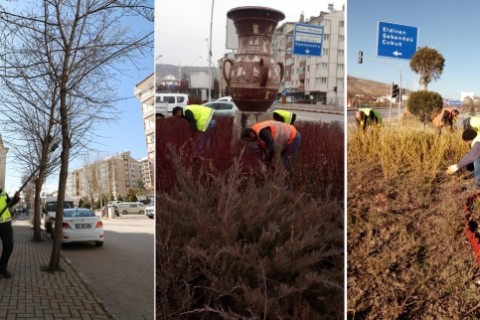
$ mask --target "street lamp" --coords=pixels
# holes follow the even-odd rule
[[[209,50],[208,54],[209,60],[209,73],[208,71],[209,77],[209,81],[208,96],[208,100],[211,100],[211,89],[212,85],[211,72],[211,67],[212,47],[212,35],[213,21],[214,1],[215,0],[212,0],[211,12],[210,27],[209,46]]]

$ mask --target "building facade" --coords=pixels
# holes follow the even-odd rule
[[[0,188],[4,190],[5,190],[6,170],[6,162],[8,150],[8,148],[5,148],[2,137],[0,135]]]
[[[274,59],[284,64],[285,73],[284,78],[280,91],[286,94],[291,102],[300,101],[315,104],[321,104],[333,106],[343,111],[344,104],[345,72],[345,13],[343,9],[341,11],[321,12],[319,16],[307,20],[301,15],[299,23],[323,27],[323,36],[321,56],[293,55],[294,23],[286,22],[275,31],[273,43]]]
[[[99,160],[72,171],[69,175],[67,182],[67,196],[72,197],[77,204],[80,199],[92,199],[96,201],[99,197],[108,198],[112,196],[116,201],[120,197],[124,198],[131,189],[137,189],[143,183],[142,178],[143,163],[132,158],[129,151],[127,151],[107,158],[103,160]]]
[[[155,86],[154,79],[155,75],[153,73],[135,86],[135,95],[142,105],[142,112],[144,124],[145,135],[147,151],[147,158],[141,160],[142,166],[143,181],[144,185],[147,190],[153,191],[154,187],[154,174],[155,152],[155,106],[154,102]]]

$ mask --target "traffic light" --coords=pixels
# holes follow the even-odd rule
[[[398,97],[400,92],[400,89],[398,85],[393,83],[392,84],[392,88],[391,97],[394,98]]]
[[[359,51],[358,54],[358,63],[361,64],[362,64],[363,60],[363,51]]]

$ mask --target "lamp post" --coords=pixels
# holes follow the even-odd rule
[[[211,89],[212,85],[211,72],[211,67],[212,47],[212,35],[213,21],[214,1],[215,0],[212,0],[211,12],[210,27],[209,46],[209,50],[208,54],[209,60],[209,64],[208,68],[209,72],[208,71],[209,79],[208,98],[208,100],[211,100]]]

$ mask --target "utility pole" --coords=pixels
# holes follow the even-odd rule
[[[209,57],[208,64],[209,62],[208,71],[209,69],[208,75],[209,73],[209,81],[208,96],[208,100],[212,100],[211,95],[212,80],[211,67],[212,47],[212,38],[213,20],[214,4],[214,0],[212,0],[211,12],[210,27],[209,46],[209,54],[208,52]]]

